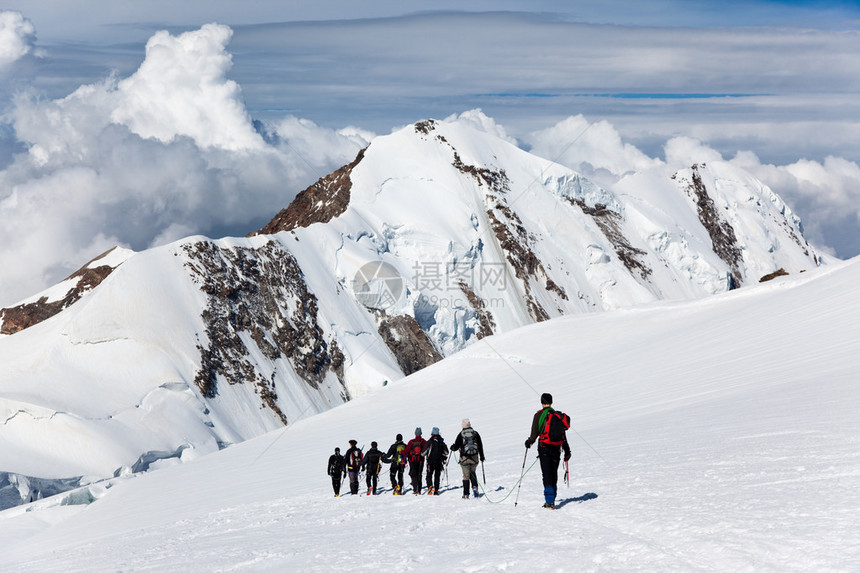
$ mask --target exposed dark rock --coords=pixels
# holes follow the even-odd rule
[[[107,265],[102,265],[92,268],[88,268],[92,263],[104,257],[114,249],[110,249],[87,263],[65,280],[77,279],[75,286],[69,290],[63,298],[49,303],[47,297],[42,297],[35,302],[24,304],[9,308],[0,309],[0,334],[13,334],[39,323],[59,313],[76,302],[87,292],[99,285],[115,268]]]
[[[760,278],[759,282],[766,282],[774,279],[781,276],[788,276],[789,274],[785,269],[781,268],[773,272],[765,275]]]
[[[700,221],[709,234],[712,241],[712,250],[730,267],[729,290],[742,286],[742,251],[738,245],[734,230],[730,223],[720,216],[701,178],[698,164],[692,165],[692,181],[688,182],[686,192],[695,200]],[[677,172],[673,177],[677,177]]]
[[[486,168],[481,168],[471,165],[465,164],[461,159],[457,151],[454,149],[454,157],[453,166],[463,173],[473,176],[480,185],[485,184],[493,191],[501,195],[506,193],[510,190],[508,177],[503,169],[493,170]]]
[[[609,209],[605,205],[598,203],[593,207],[588,206],[583,200],[568,197],[568,201],[581,208],[584,213],[592,217],[603,233],[613,246],[616,254],[631,274],[636,272],[643,280],[647,280],[653,270],[640,258],[647,255],[646,251],[633,247],[623,234],[620,225],[621,215]]]
[[[182,246],[190,260],[186,264],[194,281],[210,299],[202,315],[206,328],[207,344],[197,343],[201,356],[201,365],[194,382],[206,398],[217,396],[219,379],[231,384],[251,384],[262,401],[287,425],[287,420],[279,406],[273,381],[266,378],[256,369],[240,333],[246,333],[270,361],[286,356],[298,376],[314,388],[319,388],[329,371],[334,373],[347,396],[343,378],[344,357],[334,340],[326,341],[318,320],[317,299],[309,290],[295,258],[272,241],[257,249],[239,248],[221,248],[210,242],[199,242]]]
[[[394,355],[403,373],[409,375],[443,359],[427,335],[421,328],[416,319],[408,315],[401,315],[390,317],[380,311],[381,320],[379,322],[378,331],[383,340]]]
[[[353,161],[330,174],[320,179],[316,183],[299,193],[286,209],[281,210],[265,227],[249,235],[272,234],[283,231],[288,231],[301,227],[306,227],[314,223],[325,223],[342,214],[348,207],[350,200],[352,182],[350,176],[353,170],[364,157],[366,148],[361,150]]]
[[[470,304],[475,311],[480,327],[476,334],[478,341],[486,336],[493,336],[496,325],[491,313],[486,310],[486,302],[474,292],[472,288],[461,280],[458,285]]]
[[[519,217],[508,205],[505,196],[510,190],[510,182],[504,170],[496,170],[465,164],[453,146],[454,160],[452,165],[463,173],[472,176],[479,185],[487,187],[486,197],[492,207],[486,209],[492,230],[508,261],[514,269],[516,277],[522,281],[525,293],[525,301],[530,314],[534,320],[539,322],[549,319],[549,315],[533,295],[531,290],[530,279],[541,280],[538,275],[542,276],[546,289],[554,292],[563,299],[567,300],[567,294],[550,279],[543,265],[531,247],[533,240]]]
[[[436,123],[434,119],[429,119],[416,123],[414,127],[416,132],[417,133],[427,135],[436,128]]]
[[[24,304],[9,308],[0,309],[0,334],[13,334],[45,320],[59,313],[64,307],[63,301],[47,302],[47,297],[42,297],[35,302]]]
[[[488,209],[487,213],[493,231],[509,263],[513,267],[516,277],[522,281],[525,291],[526,304],[532,318],[539,322],[549,319],[549,315],[533,296],[529,282],[529,277],[535,277],[538,269],[543,271],[543,267],[536,255],[531,249],[526,239],[525,231],[517,215],[506,206],[497,204],[497,208],[501,206],[501,212],[513,219],[512,225],[518,234],[513,233],[510,227],[503,222],[493,209]]]

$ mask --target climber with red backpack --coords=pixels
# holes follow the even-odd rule
[[[541,397],[542,409],[536,412],[533,419],[530,436],[526,439],[525,444],[527,450],[534,442],[538,442],[538,452],[543,478],[545,502],[543,507],[555,510],[555,501],[557,493],[558,469],[561,458],[561,451],[564,450],[564,460],[569,461],[571,453],[566,436],[566,430],[570,428],[570,416],[557,411],[552,408],[552,396],[545,392]]]
[[[427,442],[422,436],[422,429],[416,426],[415,433],[415,437],[407,443],[405,451],[409,465],[409,473],[411,480],[414,495],[420,495],[422,488],[422,477],[424,462],[422,454]]]

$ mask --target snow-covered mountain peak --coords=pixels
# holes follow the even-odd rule
[[[245,238],[190,238],[138,253],[116,251],[105,266],[115,269],[78,301],[38,325],[0,338],[0,406],[6,417],[0,437],[15,446],[0,450],[0,472],[43,479],[112,475],[191,458],[302,419],[396,381],[492,335],[564,315],[611,310],[668,299],[699,298],[748,284],[776,271],[794,274],[819,265],[818,255],[803,239],[798,221],[777,197],[747,174],[723,164],[696,165],[673,174],[653,171],[626,177],[615,189],[604,189],[572,170],[528,153],[468,120],[424,121],[376,139],[351,162],[308,188],[261,230]]]

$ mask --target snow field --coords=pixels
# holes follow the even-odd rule
[[[599,315],[562,318],[484,340],[449,359],[352,402],[192,462],[117,481],[89,506],[16,508],[0,513],[0,569],[19,571],[329,571],[334,569],[424,571],[852,571],[860,568],[858,511],[860,507],[860,398],[856,375],[860,362],[856,328],[860,312],[851,288],[860,277],[857,260],[814,273],[690,303],[668,303]],[[469,417],[485,442],[486,498],[461,500],[459,469],[450,462],[446,487],[439,497],[379,495],[334,498],[324,468],[332,449],[354,439],[367,448],[373,439],[385,450],[399,431],[408,439],[415,426],[438,426],[451,444],[463,417]],[[542,391],[553,393],[557,407],[573,416],[571,486],[560,483],[558,511],[544,510],[539,466],[527,472],[514,507],[529,424]],[[380,487],[389,490],[387,466],[380,475]],[[525,461],[528,469],[536,456],[533,448]]]

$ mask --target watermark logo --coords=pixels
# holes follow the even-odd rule
[[[405,286],[403,278],[394,266],[383,261],[372,261],[359,268],[353,279],[353,290],[358,301],[366,307],[377,310],[386,310],[397,304],[404,294]]]

